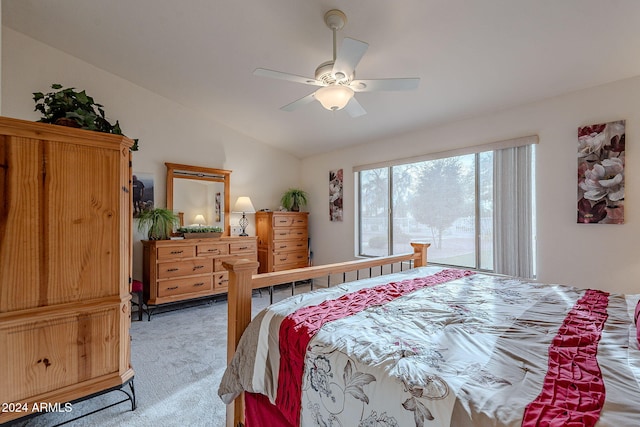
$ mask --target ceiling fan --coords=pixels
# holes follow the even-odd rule
[[[322,63],[315,69],[315,78],[309,78],[293,74],[261,68],[255,70],[253,75],[280,79],[320,87],[314,92],[280,108],[285,111],[292,111],[315,100],[319,101],[324,108],[334,111],[344,109],[353,117],[358,117],[367,113],[354,96],[355,92],[412,90],[418,87],[420,78],[355,79],[355,69],[368,47],[368,43],[344,37],[340,51],[336,53],[336,32],[343,28],[347,21],[346,15],[340,10],[334,9],[328,11],[324,16],[325,24],[333,31],[333,59]]]

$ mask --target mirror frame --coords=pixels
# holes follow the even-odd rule
[[[166,180],[166,199],[167,209],[173,210],[173,180],[182,178],[187,179],[220,182],[224,182],[224,236],[230,236],[230,178],[231,170],[203,167],[171,163],[164,163],[167,169]]]

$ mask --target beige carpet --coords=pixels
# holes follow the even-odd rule
[[[138,408],[132,412],[130,403],[126,402],[64,425],[71,426],[140,426],[169,427],[173,426],[212,427],[224,427],[226,408],[217,395],[217,390],[226,362],[227,300],[221,300],[187,307],[175,311],[154,313],[149,323],[145,314],[143,321],[133,321],[131,326],[132,348],[132,362],[135,372],[134,381]],[[45,413],[13,424],[22,427],[50,427],[122,399],[124,395],[119,390],[74,404],[70,413]],[[255,294],[253,300],[255,309],[264,308],[269,302],[268,292],[263,292],[262,296]],[[291,295],[291,288],[281,288],[275,292],[274,301]],[[296,286],[296,293],[308,290],[309,285]]]

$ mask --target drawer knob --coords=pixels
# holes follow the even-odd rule
[[[172,287],[168,287],[167,290],[174,290],[178,289],[178,286],[174,286]]]
[[[221,251],[218,249],[209,249],[206,251],[213,253],[218,253]]]
[[[171,251],[170,253],[175,255],[180,254],[184,252],[183,250],[174,250],[176,251]]]
[[[249,248],[246,246],[242,246],[244,247],[239,247],[239,250],[245,250]]]
[[[202,265],[196,265],[198,266],[194,266],[193,269],[194,271],[200,269],[204,268],[204,266]]]
[[[224,279],[226,280],[220,280],[219,283],[227,283],[228,281],[228,279]]]
[[[192,285],[195,287],[199,287],[204,285],[204,282],[199,282],[201,283],[196,283]]]
[[[171,268],[167,269],[167,272],[174,272],[180,270],[177,268]]]

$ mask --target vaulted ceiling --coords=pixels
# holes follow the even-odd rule
[[[262,0],[228,1],[196,0],[2,0],[2,24],[43,42],[214,119],[256,139],[303,157],[481,114],[614,81],[640,75],[640,0],[397,0]],[[370,43],[368,49],[357,67],[357,78],[420,77],[419,90],[406,92],[363,92],[355,95],[368,114],[352,119],[345,111],[327,112],[315,101],[289,113],[279,108],[316,90],[314,86],[253,76],[254,69],[261,67],[313,78],[317,65],[332,58],[332,33],[322,20],[326,11],[337,8],[347,14],[348,23],[338,34],[338,49],[344,36]]]

